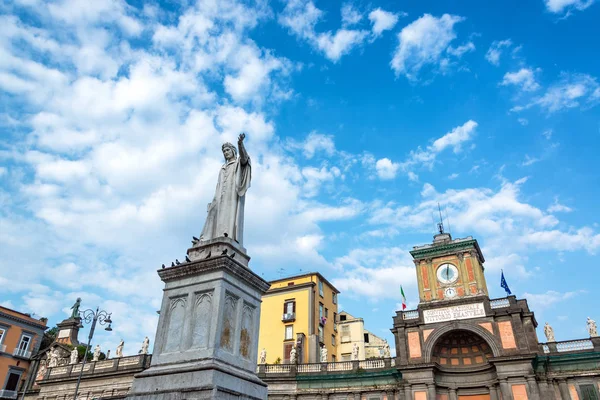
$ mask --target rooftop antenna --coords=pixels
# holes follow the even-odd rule
[[[446,215],[446,219],[448,227],[449,232],[451,235],[451,229],[448,215],[447,208],[445,208]]]
[[[443,234],[444,232],[443,220],[441,210],[440,204],[438,202],[438,209],[440,218],[440,222],[437,225],[438,230],[440,234]]]

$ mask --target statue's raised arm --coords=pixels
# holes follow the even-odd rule
[[[219,172],[217,184],[213,201],[209,205],[207,218],[200,237],[200,242],[204,242],[221,237],[228,237],[243,245],[244,212],[245,194],[251,183],[251,162],[244,145],[245,133],[238,135],[238,148],[230,143],[222,144],[222,150],[225,161]],[[239,150],[240,156],[236,157]]]

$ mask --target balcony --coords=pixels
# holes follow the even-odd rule
[[[5,390],[0,390],[0,399],[17,399],[17,391]]]
[[[295,321],[295,313],[284,313],[282,317],[282,322],[291,322]]]
[[[27,351],[27,349],[23,349],[15,348],[12,354],[16,357],[28,359],[31,357],[31,351]]]

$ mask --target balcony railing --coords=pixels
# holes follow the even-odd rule
[[[5,352],[6,350],[6,345],[0,345],[0,352]]]
[[[13,356],[18,357],[29,359],[31,356],[31,351],[27,351],[27,349],[23,349],[15,348],[13,352]]]
[[[381,359],[376,359],[364,360],[316,363],[299,364],[295,365],[291,364],[262,364],[257,366],[257,372],[259,375],[266,376],[273,374],[294,376],[299,375],[313,374],[330,372],[337,373],[350,373],[362,370],[380,370],[393,368],[395,364],[395,358],[385,358]]]
[[[589,350],[594,350],[594,345],[591,339],[582,339],[580,340],[563,341],[559,342],[549,343],[542,344],[543,353],[547,354],[555,352],[563,353],[564,352],[582,351]]]
[[[284,322],[288,322],[295,321],[295,313],[284,313],[282,317],[282,321]]]
[[[0,390],[0,398],[5,399],[17,399],[17,391],[5,390]]]
[[[107,360],[87,362],[84,368],[82,363],[71,365],[67,365],[49,368],[48,369],[43,379],[62,379],[66,377],[77,377],[83,368],[83,373],[85,376],[100,373],[114,373],[118,371],[128,371],[147,368],[150,366],[151,358],[151,354],[142,354],[118,358],[112,358]]]
[[[507,298],[498,298],[500,299],[496,299],[490,300],[490,308],[493,309],[509,307],[510,305],[509,299]]]
[[[406,320],[418,319],[419,318],[419,314],[418,310],[411,310],[403,312],[403,319]]]

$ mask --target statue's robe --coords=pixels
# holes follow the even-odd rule
[[[250,158],[248,158],[246,164],[243,165],[239,157],[226,163],[221,168],[217,184],[214,198],[209,207],[207,218],[199,240],[204,241],[225,236],[226,232],[230,238],[235,240],[241,245],[243,245],[243,238],[244,216],[245,194],[251,183],[251,169]]]

